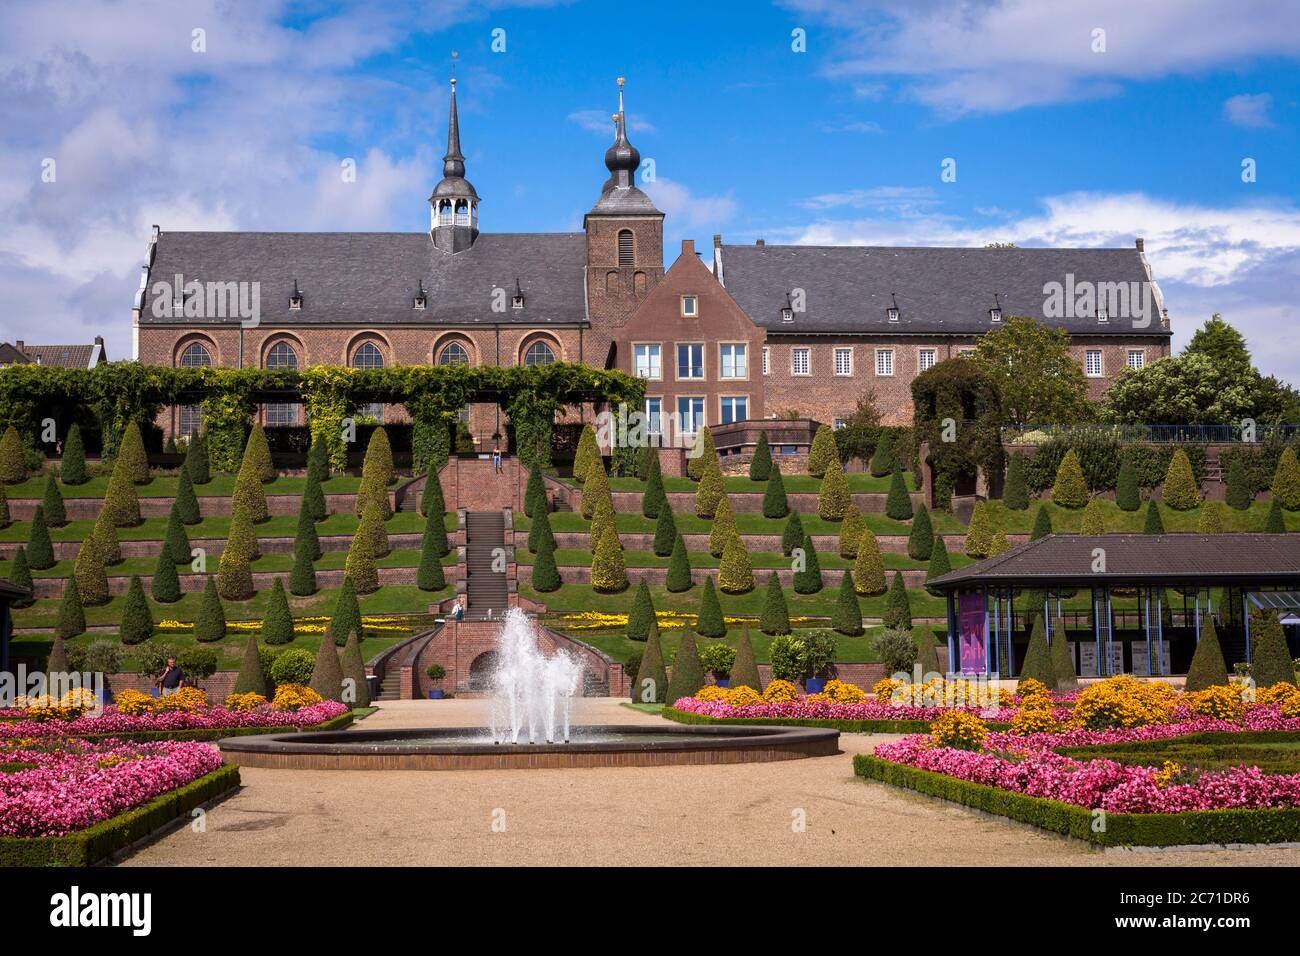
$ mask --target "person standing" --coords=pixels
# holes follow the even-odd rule
[[[170,656],[163,671],[158,678],[155,684],[161,695],[165,696],[175,693],[182,683],[183,677],[183,671],[177,664],[176,658]]]
[[[494,443],[494,447],[492,453],[492,460],[495,473],[499,474],[503,473],[501,452],[498,443]]]

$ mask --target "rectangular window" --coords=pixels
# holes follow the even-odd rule
[[[976,349],[970,347],[958,348],[958,356],[962,358],[968,358],[976,354]]]
[[[921,349],[919,352],[919,360],[918,362],[919,370],[923,372],[934,366],[936,362],[936,349]]]
[[[677,346],[677,379],[701,379],[705,378],[703,355],[704,347],[702,343],[683,343]]]
[[[793,375],[810,375],[809,348],[794,348],[791,352],[791,370]]]
[[[706,424],[704,417],[704,399],[700,397],[680,397],[677,401],[677,410],[680,432],[684,434],[693,434],[702,426]]]
[[[271,426],[296,426],[298,422],[298,405],[289,403],[274,403],[266,405],[266,425]]]
[[[842,418],[834,418],[833,425],[834,430],[841,430],[847,426],[847,420]]]
[[[720,364],[719,377],[725,379],[747,379],[747,346],[743,344],[723,344],[719,346],[720,352]]]
[[[202,409],[200,405],[186,405],[180,407],[179,426],[180,435],[191,436],[195,434],[201,429],[202,419]]]
[[[878,349],[876,352],[876,375],[886,377],[894,375],[894,351],[891,349]]]
[[[698,313],[698,308],[697,297],[693,295],[683,295],[681,298],[681,315],[684,317],[697,317]]]
[[[1101,377],[1103,373],[1102,366],[1102,354],[1101,350],[1086,350],[1086,357],[1085,368],[1087,377]]]
[[[634,346],[635,375],[642,378],[658,380],[662,378],[661,355],[661,346],[657,344],[640,344]]]
[[[1145,355],[1144,350],[1129,350],[1127,357],[1127,366],[1132,369],[1143,369],[1145,362]]]
[[[770,374],[770,347],[763,347],[761,353],[761,365],[762,373],[765,377]]]
[[[724,396],[721,400],[721,424],[728,424],[734,422],[744,421],[748,419],[747,396]]]
[[[646,397],[645,402],[645,413],[647,430],[649,434],[657,435],[661,433],[662,399],[657,397]]]
[[[838,376],[850,376],[853,372],[853,352],[852,348],[846,347],[837,347],[834,351],[834,374]]]

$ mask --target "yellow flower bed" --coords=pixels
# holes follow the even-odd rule
[[[129,716],[141,716],[153,712],[154,699],[149,695],[137,690],[129,689],[122,691],[115,695],[114,702],[119,712]]]
[[[895,692],[908,685],[903,681],[895,678],[882,678],[873,685],[872,694],[878,702],[885,704],[892,702]]]
[[[411,626],[403,618],[389,615],[362,616],[362,626],[364,630],[374,632],[390,632],[401,633],[411,631]],[[331,619],[327,616],[313,616],[293,618],[294,633],[299,634],[319,634],[328,631]],[[226,631],[244,633],[260,631],[263,622],[259,620],[227,621]],[[187,632],[193,630],[194,622],[187,622],[171,619],[166,619],[159,622],[157,630],[171,632]]]
[[[15,706],[26,711],[26,717],[36,721],[57,720],[74,720],[98,705],[94,692],[87,688],[75,688],[68,691],[58,699],[49,694],[26,696],[20,696],[15,702]]]
[[[785,680],[773,680],[762,693],[762,699],[767,702],[792,702],[798,698],[798,688],[792,683]]]
[[[1038,733],[1059,733],[1063,728],[1053,715],[1051,709],[1022,707],[1011,720],[1010,727],[1010,732],[1015,735],[1022,736]]]
[[[319,694],[306,685],[288,683],[277,686],[272,703],[272,709],[279,711],[294,711],[321,702],[322,698]]]
[[[1081,692],[1073,708],[1072,722],[1087,729],[1100,730],[1115,728],[1130,728],[1172,722],[1178,694],[1167,684],[1160,681],[1143,682],[1127,675],[1119,675],[1094,684]]]
[[[1300,695],[1300,689],[1293,685],[1280,682],[1270,687],[1255,689],[1255,701],[1260,704],[1271,705],[1277,705],[1285,708],[1289,703]]]
[[[694,696],[695,699],[703,702],[722,701],[726,701],[728,697],[728,688],[724,688],[713,685],[707,685],[697,692]]]
[[[1161,769],[1154,774],[1154,779],[1157,787],[1168,787],[1183,771],[1183,767],[1175,761],[1165,760]]]
[[[159,712],[191,712],[204,709],[209,705],[206,692],[198,688],[192,687],[181,687],[173,693],[164,695],[154,699],[155,710]]]
[[[867,700],[867,694],[863,689],[855,685],[837,679],[828,681],[823,692],[826,698],[831,702],[843,704],[853,704],[862,703]]]
[[[1016,693],[1022,700],[1027,698],[1036,697],[1046,697],[1050,702],[1051,696],[1051,691],[1044,683],[1033,678],[1018,681]]]
[[[266,699],[263,695],[253,692],[228,695],[224,702],[226,708],[233,711],[250,712],[267,703]]]
[[[1216,685],[1201,691],[1185,694],[1183,699],[1193,714],[1222,720],[1240,721],[1245,713],[1246,706],[1242,693],[1242,685]]]
[[[974,715],[963,711],[949,710],[940,714],[931,724],[931,737],[936,746],[948,747],[966,750],[982,750],[988,732],[985,723]]]
[[[627,613],[607,613],[591,611],[560,614],[548,618],[548,623],[561,630],[581,630],[620,629],[626,627],[629,617]],[[697,616],[688,612],[666,611],[655,611],[657,625],[661,631],[694,626],[697,622]],[[824,618],[806,617],[789,617],[791,627],[808,627],[824,623]],[[724,616],[724,624],[729,625],[757,624],[758,618],[754,616]]]
[[[726,701],[734,708],[742,708],[750,705],[764,702],[763,696],[759,694],[757,690],[746,685],[742,685],[738,687],[730,688],[727,692]]]

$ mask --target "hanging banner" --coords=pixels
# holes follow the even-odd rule
[[[987,671],[986,641],[987,608],[986,595],[982,592],[968,592],[958,594],[958,613],[959,653],[961,672],[983,673]]]

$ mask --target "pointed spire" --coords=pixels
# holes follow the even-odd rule
[[[454,75],[451,79],[451,90],[447,144],[447,149],[444,159],[444,177],[464,177],[465,171],[464,157],[461,151],[456,96],[456,80]]]
[[[660,214],[650,199],[636,186],[635,177],[641,162],[640,152],[628,141],[626,116],[624,107],[623,88],[626,80],[621,76],[617,78],[619,109],[612,117],[615,128],[614,141],[605,154],[605,164],[611,175],[603,185],[601,196],[591,211],[592,214],[632,213],[643,214]]]
[[[480,200],[473,186],[465,177],[465,159],[461,148],[454,68],[457,53],[453,53],[447,141],[447,149],[444,158],[444,176],[430,195],[431,223],[430,233],[435,246],[445,252],[459,252],[472,246],[478,234],[477,209]]]

